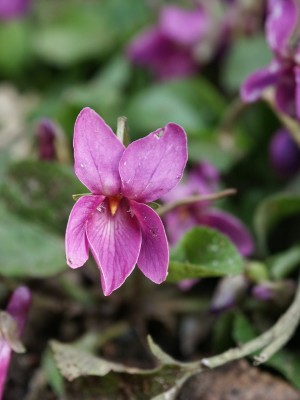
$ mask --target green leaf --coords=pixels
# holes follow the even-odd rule
[[[150,339],[150,347],[162,362],[158,362],[158,366],[151,369],[142,369],[124,365],[124,364],[112,362],[100,357],[97,357],[72,345],[65,344],[55,341],[51,341],[50,345],[52,349],[56,363],[63,376],[65,376],[69,381],[86,376],[98,376],[99,380],[93,386],[99,397],[107,392],[107,386],[115,396],[113,398],[118,398],[118,394],[123,393],[123,385],[120,381],[122,376],[126,375],[126,382],[130,387],[132,398],[139,399],[148,399],[160,393],[171,389],[171,392],[177,392],[179,388],[188,377],[194,374],[200,366],[193,364],[185,364],[177,362],[167,355]],[[84,387],[86,383],[81,381]]]
[[[119,56],[112,59],[92,80],[87,83],[73,86],[64,91],[63,98],[68,105],[74,106],[80,109],[86,106],[87,104],[101,114],[108,124],[115,126],[118,117],[123,103],[126,98],[124,91],[124,89],[130,78],[130,66],[128,61],[124,58]],[[98,94],[100,93],[105,93],[105,96]]]
[[[11,165],[6,174],[2,187],[2,198],[11,210],[24,218],[45,226],[59,232],[64,233],[70,211],[74,203],[72,196],[73,194],[86,192],[86,188],[79,182],[75,176],[71,167],[56,163],[50,163],[34,161],[22,161]]]
[[[34,42],[33,43],[35,53],[43,59],[60,67],[68,67],[73,64],[89,59],[95,59],[106,54],[109,51],[117,46],[121,42],[125,40],[128,34],[145,20],[147,16],[145,3],[134,0],[129,0],[125,2],[121,0],[103,0],[100,2],[74,2],[68,7],[61,6],[61,11],[57,6],[57,12],[58,16],[50,21],[46,24],[44,23],[36,29]]]
[[[270,231],[278,222],[286,218],[295,214],[299,213],[300,209],[300,194],[281,193],[279,194],[273,195],[267,198],[260,204],[255,213],[254,220],[254,227],[256,231],[258,242],[263,252],[267,250],[267,238]]]
[[[10,213],[3,204],[0,203],[0,274],[9,277],[45,277],[54,275],[62,271],[66,268],[65,259],[64,243],[61,238],[34,224],[25,221]]]
[[[28,27],[24,21],[15,21],[5,22],[1,21],[0,28],[0,71],[6,75],[10,76],[18,74],[22,72],[24,68],[24,66],[30,58],[29,53],[30,46],[29,43],[29,31]]]
[[[272,54],[266,42],[264,35],[257,35],[253,37],[241,37],[234,40],[232,45],[226,58],[226,62],[224,67],[223,82],[226,87],[231,90],[238,90],[246,78],[256,70],[265,66],[272,60]]]
[[[239,253],[236,248],[228,238],[215,230],[201,227],[196,227],[191,230],[185,235],[177,246],[171,251],[171,259],[169,267],[168,281],[173,282],[177,282],[184,279],[187,279],[233,275],[241,273],[243,269],[243,261]]]
[[[49,348],[44,352],[44,353],[42,357],[42,367],[45,374],[48,382],[55,394],[60,397],[65,397],[65,393],[64,382],[63,378],[60,373],[57,367],[52,353]]]
[[[267,259],[267,265],[270,271],[271,276],[275,279],[281,279],[286,277],[296,269],[300,264],[300,246],[294,246],[288,250],[279,254],[277,254]]]
[[[256,332],[254,328],[252,326],[249,321],[243,314],[239,313],[238,312],[235,316],[234,320],[233,329],[233,337],[236,343],[240,343],[242,344],[247,342],[255,338],[256,336]]]
[[[300,375],[300,359],[299,354],[290,352],[289,350],[281,350],[272,357],[266,364],[282,374],[287,380],[291,382],[296,389],[300,390],[300,381],[299,379]]]
[[[150,132],[169,122],[174,122],[183,126],[189,134],[199,134],[200,131],[214,124],[218,119],[224,110],[226,104],[223,98],[208,82],[203,79],[188,79],[184,80],[167,82],[154,85],[135,95],[131,100],[126,111],[130,125],[135,132]]]

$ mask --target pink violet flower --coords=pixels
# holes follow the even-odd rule
[[[141,139],[134,141],[126,149],[110,128],[98,114],[89,108],[85,108],[80,113],[75,123],[74,136],[74,148],[75,172],[79,180],[90,190],[91,194],[78,199],[71,212],[66,231],[66,255],[68,265],[72,268],[81,267],[88,259],[90,249],[100,270],[102,287],[104,295],[108,295],[121,286],[134,269],[136,263],[146,277],[158,284],[166,279],[169,257],[168,245],[164,227],[157,213],[145,203],[149,203],[163,196],[180,181],[187,161],[187,141],[185,131],[178,125],[171,123]]]
[[[0,400],[2,399],[11,358],[12,352],[14,350],[20,352],[24,351],[21,344],[18,339],[23,333],[29,310],[31,303],[31,294],[28,288],[23,285],[15,290],[11,297],[7,307],[6,313],[2,313],[0,321],[0,355]]]
[[[165,80],[193,75],[197,70],[198,64],[194,54],[197,44],[206,33],[208,26],[208,16],[201,6],[193,10],[184,9],[173,5],[169,5],[162,8],[157,26],[151,27],[138,35],[130,44],[127,50],[128,57],[135,63],[149,68],[158,80]]]
[[[164,218],[167,233],[171,244],[177,243],[185,232],[195,226],[200,225],[208,226],[217,230],[229,237],[243,256],[249,256],[253,252],[254,246],[252,238],[248,230],[245,226],[239,219],[227,212],[214,208],[209,201],[203,201],[186,206],[182,206],[168,213]],[[187,196],[198,194],[207,194],[215,192],[218,188],[220,179],[220,175],[216,168],[211,164],[207,162],[201,162],[192,170],[188,173],[187,177],[163,198],[166,201],[174,201]]]
[[[10,20],[19,18],[25,15],[28,11],[30,6],[31,0],[0,0],[0,20]]]
[[[267,87],[275,87],[275,102],[278,109],[282,112],[294,117],[300,118],[300,47],[297,43],[296,33],[299,20],[299,6],[296,0],[268,0],[268,14],[266,22],[266,35],[267,41],[274,54],[274,58],[270,65],[255,72],[247,78],[241,88],[241,96],[244,102],[255,102],[260,98]]]

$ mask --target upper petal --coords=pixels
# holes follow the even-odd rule
[[[101,279],[104,295],[108,295],[122,285],[133,270],[137,261],[139,255],[141,244],[141,234],[139,224],[136,218],[130,212],[128,203],[124,198],[119,205],[115,215],[113,217],[110,211],[108,202],[106,201],[103,207],[95,212],[88,221],[86,231],[89,244],[94,257],[101,271]]]
[[[253,102],[258,100],[261,96],[263,91],[268,87],[276,84],[280,76],[281,70],[282,69],[280,63],[274,60],[268,67],[260,69],[255,72],[249,76],[241,86],[241,97],[244,102]]]
[[[179,7],[170,5],[163,8],[160,17],[160,31],[167,37],[182,45],[194,45],[199,41],[207,29],[209,21],[207,15],[202,8],[198,7],[197,9],[191,10],[184,9]]]
[[[229,237],[236,246],[240,253],[244,256],[248,256],[252,253],[254,249],[254,245],[253,240],[247,228],[239,219],[228,213],[214,209],[210,209],[205,211],[199,221],[202,224],[214,228],[218,230],[225,235]]]
[[[278,53],[283,56],[288,56],[290,51],[289,46],[292,34],[296,27],[297,22],[299,15],[299,11],[295,0],[268,0],[268,4],[269,14],[267,18],[266,27],[266,34],[268,42],[271,48]]]
[[[95,111],[89,108],[84,108],[80,113],[76,121],[74,131],[74,148],[75,170],[76,175],[87,188],[94,194],[114,195],[119,194],[121,183],[118,171],[118,165],[124,150],[124,146],[118,139],[111,129]]]
[[[77,268],[83,265],[87,260],[89,255],[88,248],[88,244],[85,230],[87,221],[92,214],[103,201],[106,198],[103,196],[83,196],[77,200],[70,214],[66,230],[65,243],[67,263],[71,268]]]
[[[166,279],[169,260],[169,252],[167,240],[164,228],[161,220],[157,213],[148,206],[147,205],[138,203],[134,201],[130,201],[131,209],[138,220],[140,225],[142,236],[142,243],[139,257],[137,261],[138,266],[145,276],[154,282],[158,284],[162,283]]]
[[[178,183],[182,176],[187,160],[187,143],[186,134],[183,128],[173,123],[169,123],[165,127],[153,132],[147,136],[132,143],[126,148],[120,161],[119,170],[122,182],[122,192],[124,196],[139,202],[150,202],[159,198],[170,190]]]

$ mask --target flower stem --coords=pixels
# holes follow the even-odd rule
[[[226,363],[249,355],[259,350],[262,350],[260,354],[254,358],[254,364],[258,365],[265,362],[288,342],[294,333],[300,321],[300,280],[299,278],[297,290],[294,301],[285,313],[281,317],[274,326],[256,338],[239,347],[231,349],[219,355],[201,360],[202,365],[209,368],[214,368],[222,365]]]
[[[128,143],[128,129],[127,118],[123,116],[122,116],[118,118],[117,123],[117,130],[116,134],[121,143],[126,144]]]
[[[160,206],[156,211],[158,215],[162,216],[178,207],[192,204],[201,201],[212,201],[220,199],[237,193],[237,189],[227,189],[219,192],[203,195],[195,195],[187,197],[183,199],[172,202],[165,205]]]

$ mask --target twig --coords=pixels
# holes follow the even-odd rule
[[[214,368],[222,365],[226,363],[243,357],[251,354],[258,350],[263,349],[259,356],[255,357],[255,364],[257,365],[267,361],[271,356],[287,343],[294,333],[297,326],[298,326],[300,319],[300,278],[299,280],[296,295],[294,301],[288,309],[277,322],[274,326],[261,335],[239,347],[231,349],[219,355],[209,358],[203,359],[201,362],[202,365],[210,368]]]
[[[197,202],[204,201],[214,201],[237,193],[237,189],[227,189],[222,191],[205,195],[195,195],[187,197],[159,207],[156,211],[158,215],[162,216],[178,207],[192,204]]]

